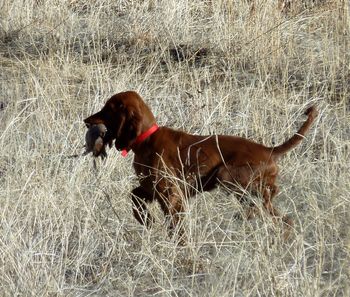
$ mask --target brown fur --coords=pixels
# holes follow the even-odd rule
[[[253,193],[260,193],[263,198],[263,206],[274,219],[281,218],[288,225],[292,224],[291,220],[281,217],[277,210],[272,206],[272,201],[278,192],[276,181],[278,171],[277,162],[278,158],[300,143],[316,117],[317,113],[315,107],[310,107],[305,113],[308,117],[297,133],[282,145],[275,147],[268,147],[237,136],[215,135],[207,136],[193,135],[166,127],[162,127],[143,142],[139,144],[134,144],[136,137],[151,127],[156,121],[150,109],[136,92],[130,91],[114,95],[106,103],[102,110],[84,120],[85,124],[103,124],[107,127],[108,131],[104,139],[105,143],[115,139],[115,145],[118,150],[126,148],[132,149],[135,155],[133,165],[139,180],[140,185],[132,191],[133,210],[135,218],[142,224],[149,226],[153,220],[147,209],[147,203],[157,199],[165,215],[171,217],[171,228],[175,227],[180,219],[180,215],[184,210],[184,197],[193,195],[197,191],[208,191],[221,184],[233,189],[244,189],[249,190]],[[174,177],[181,181],[186,181],[182,185],[174,181]]]

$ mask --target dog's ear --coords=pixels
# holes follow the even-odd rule
[[[124,146],[124,148],[129,148],[136,139],[141,133],[142,127],[142,117],[140,111],[136,108],[129,108],[125,110],[125,120],[120,130],[120,134],[119,137],[120,141]]]
[[[102,110],[92,115],[85,119],[84,118],[84,122],[87,128],[90,128],[90,126],[100,124],[105,124],[103,118]]]

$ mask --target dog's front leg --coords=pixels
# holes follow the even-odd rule
[[[150,226],[154,220],[152,216],[149,214],[146,203],[153,201],[153,195],[149,194],[143,187],[139,186],[139,187],[133,189],[131,193],[132,194],[133,210],[133,214],[140,224],[145,225],[150,228]]]
[[[168,232],[170,237],[173,237],[175,232],[178,237],[181,244],[184,244],[185,240],[183,227],[181,226],[183,211],[184,213],[183,195],[176,190],[175,187],[168,187],[166,188],[158,187],[157,191],[159,196],[157,197],[166,218],[169,218],[170,222],[169,221]]]

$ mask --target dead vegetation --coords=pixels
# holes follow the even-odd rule
[[[243,1],[181,1],[169,0],[101,1],[5,0],[0,3],[0,144],[0,210],[0,290],[1,296],[265,296],[349,296],[349,254],[350,250],[349,209],[350,106],[349,99],[349,4],[345,1],[284,1],[283,7],[278,7],[278,1],[267,0]],[[166,236],[163,226],[164,222],[157,206],[152,209],[157,222],[150,232],[140,228],[132,216],[129,192],[135,182],[131,167],[131,157],[123,159],[112,147],[107,160],[98,164],[99,172],[94,171],[89,157],[66,159],[68,155],[82,153],[86,129],[81,119],[98,110],[110,95],[128,89],[137,90],[152,108],[160,124],[201,134],[213,133],[242,135],[269,145],[281,143],[296,130],[301,113],[311,103],[318,105],[320,116],[313,131],[299,149],[282,160],[280,183],[283,189],[279,207],[296,221],[292,239],[284,243],[270,219],[247,221],[238,216],[242,210],[234,196],[217,190],[190,200],[184,227],[190,240],[188,247],[180,248]]]

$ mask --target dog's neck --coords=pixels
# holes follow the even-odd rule
[[[131,148],[124,148],[122,151],[122,155],[123,157],[127,156],[129,150],[131,149],[133,150],[141,144],[153,134],[159,129],[159,127],[155,122],[150,128],[140,134],[132,144],[130,147]]]

